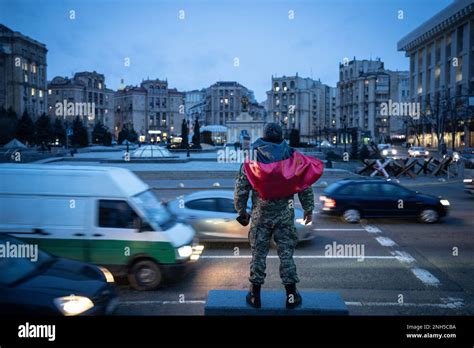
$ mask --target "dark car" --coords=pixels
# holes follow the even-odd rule
[[[471,179],[463,179],[464,187],[465,192],[470,193],[468,194],[474,195],[474,181],[471,177]]]
[[[112,314],[115,309],[117,302],[116,292],[112,275],[105,269],[81,262],[57,257],[37,249],[25,257],[27,250],[36,247],[4,234],[0,234],[0,316],[15,315],[63,315],[67,316],[80,315],[97,315]]]
[[[332,215],[341,216],[345,222],[351,223],[355,223],[359,221],[361,217],[369,218],[380,217],[400,218],[415,217],[426,223],[434,223],[447,214],[449,205],[449,201],[434,196],[422,194],[417,191],[413,191],[393,182],[373,179],[375,180],[343,180],[333,183],[325,189],[320,199],[323,203],[322,209],[322,213]]]
[[[474,168],[474,148],[464,148],[461,155],[465,162],[466,169],[467,168]]]

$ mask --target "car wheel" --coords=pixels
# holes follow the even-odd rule
[[[154,290],[161,284],[162,280],[162,273],[158,265],[154,261],[148,260],[143,260],[135,263],[131,268],[128,276],[130,284],[137,290],[143,291]]]
[[[439,219],[439,215],[437,211],[435,209],[431,208],[426,208],[425,210],[424,208],[420,214],[420,220],[425,223],[434,223],[438,221]]]
[[[345,210],[342,216],[343,220],[347,223],[357,223],[360,221],[361,215],[358,209],[348,209],[346,210]]]

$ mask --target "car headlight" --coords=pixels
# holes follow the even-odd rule
[[[383,155],[387,155],[388,153],[388,151],[387,150],[383,150],[382,153]]]
[[[443,199],[439,201],[441,202],[440,203],[444,206],[449,206],[450,204],[448,200]]]
[[[102,272],[104,275],[106,279],[107,283],[114,283],[114,278],[112,274],[109,270],[104,267],[99,267],[99,268]]]
[[[425,151],[425,155],[428,155],[430,153],[427,151]]]
[[[393,149],[392,152],[393,155],[396,155],[397,154],[397,150],[395,149]]]
[[[178,248],[178,253],[181,258],[185,258],[189,257],[193,254],[193,250],[191,246],[187,245],[185,246],[181,246],[183,247]]]
[[[54,299],[55,306],[66,316],[73,316],[81,314],[94,307],[93,302],[87,297],[72,295],[68,296],[62,297]]]
[[[473,181],[473,179],[465,179],[464,178],[463,183],[472,183]]]

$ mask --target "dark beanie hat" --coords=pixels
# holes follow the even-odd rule
[[[263,140],[270,142],[279,143],[283,140],[283,134],[282,129],[280,125],[276,123],[269,123],[265,125],[263,133]]]

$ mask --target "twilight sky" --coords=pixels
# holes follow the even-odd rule
[[[254,91],[258,101],[263,101],[271,85],[271,75],[294,75],[297,71],[300,76],[318,78],[324,83],[335,86],[338,78],[338,63],[345,57],[363,59],[380,57],[389,69],[408,70],[408,59],[396,49],[397,41],[420,24],[451,3],[451,0],[226,0],[0,0],[0,23],[46,44],[48,49],[48,81],[56,76],[69,76],[78,71],[96,71],[105,74],[107,86],[116,90],[122,78],[126,84],[139,84],[143,78],[167,78],[170,86],[182,91],[206,87],[219,80],[236,80]],[[398,19],[398,10],[403,10],[403,19]],[[75,11],[75,20],[70,19],[71,10]],[[130,59],[130,67],[125,66],[126,57]],[[294,19],[289,19],[290,11],[294,11]],[[235,57],[241,65],[234,67]]]

